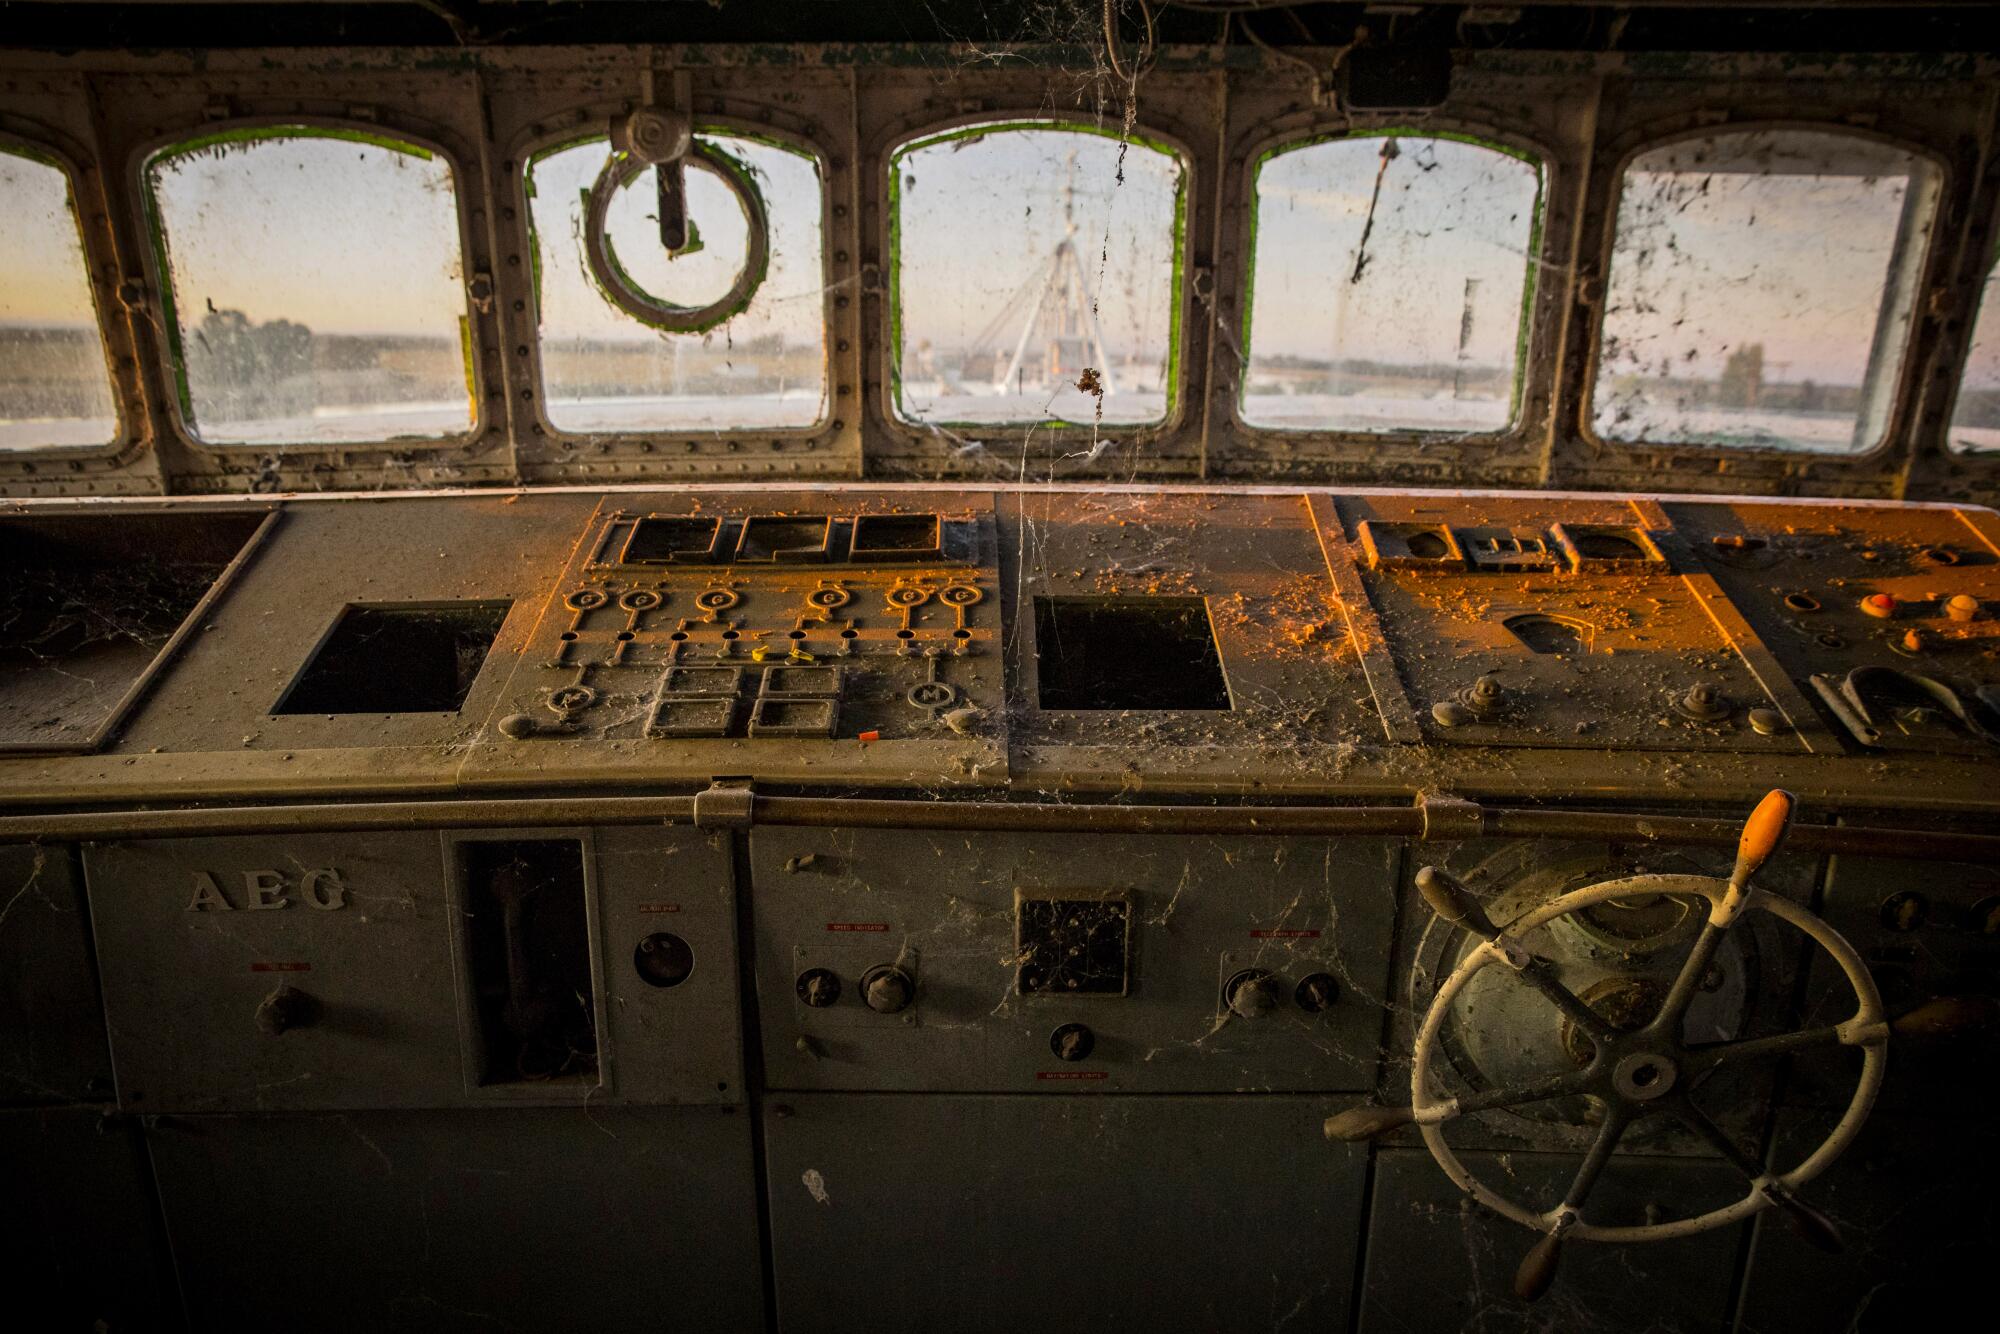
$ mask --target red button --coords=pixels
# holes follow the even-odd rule
[[[1879,593],[1864,598],[1861,602],[1861,609],[1867,614],[1880,618],[1887,618],[1894,615],[1898,605],[1897,601],[1891,594]]]

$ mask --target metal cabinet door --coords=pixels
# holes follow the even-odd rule
[[[1365,1149],[1325,1145],[1318,1132],[1328,1101],[1304,1096],[807,1095],[773,1102],[765,1120],[779,1327],[788,1334],[824,1331],[1091,1331],[1317,1331],[1346,1326],[1367,1171]]]
[[[162,1197],[193,1325],[202,1331],[385,1332],[598,1331],[697,1328],[752,1331],[762,1322],[759,1244],[748,1119],[735,1109],[585,1107],[176,1118],[151,1136]]]

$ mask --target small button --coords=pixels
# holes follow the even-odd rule
[[[1458,727],[1473,722],[1475,718],[1471,711],[1463,705],[1454,701],[1441,701],[1434,704],[1431,711],[1434,721],[1443,727]]]
[[[1886,619],[1894,616],[1898,608],[1898,602],[1894,596],[1884,593],[1877,593],[1863,598],[1860,603],[1860,609],[1868,615]]]
[[[1749,711],[1747,716],[1749,724],[1757,734],[1765,736],[1775,736],[1787,730],[1786,721],[1781,713],[1772,708],[1756,708]]]
[[[1968,622],[1977,618],[1982,610],[1981,602],[1976,598],[1966,594],[1957,594],[1946,601],[1945,608],[1948,617],[1954,622]]]

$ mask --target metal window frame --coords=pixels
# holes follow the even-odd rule
[[[804,427],[754,426],[727,428],[661,427],[652,429],[605,432],[572,431],[556,426],[547,413],[547,386],[534,273],[539,260],[534,250],[541,227],[533,219],[533,203],[526,190],[535,161],[562,149],[606,137],[606,128],[613,116],[632,109],[632,102],[609,102],[571,109],[560,117],[565,127],[533,126],[510,146],[509,159],[520,166],[511,172],[510,198],[523,224],[528,270],[526,320],[535,334],[519,345],[528,349],[525,359],[534,392],[530,434],[553,458],[581,449],[642,456],[678,441],[687,452],[698,451],[704,441],[757,442],[771,453],[816,451],[837,443],[832,332],[836,281],[831,240],[832,209],[827,151],[794,127],[732,115],[695,115],[696,137],[720,134],[766,142],[811,161],[820,183],[820,228],[821,338],[824,393],[818,421]],[[666,338],[701,336],[664,334]]]
[[[134,147],[128,158],[129,179],[149,241],[141,253],[157,318],[154,323],[167,383],[166,401],[177,443],[191,453],[234,461],[255,456],[275,456],[290,461],[330,454],[432,453],[447,456],[475,452],[487,436],[489,425],[485,385],[478,359],[471,349],[477,345],[477,302],[472,292],[476,274],[468,260],[471,247],[470,212],[463,202],[467,177],[462,161],[444,141],[395,117],[361,118],[309,114],[300,116],[262,114],[218,119],[149,138]],[[351,135],[391,152],[403,151],[398,145],[434,155],[452,176],[454,222],[460,237],[458,258],[471,412],[469,429],[449,437],[345,441],[334,444],[271,441],[222,443],[202,439],[189,415],[185,389],[187,372],[181,332],[171,312],[179,307],[165,262],[169,243],[166,220],[159,212],[148,176],[154,163],[212,136],[244,134],[253,142],[316,137],[282,133],[294,129],[327,131],[331,136]]]
[[[1209,407],[1209,332],[1197,314],[1197,289],[1214,281],[1208,246],[1215,227],[1215,152],[1204,143],[1201,126],[1219,124],[1222,105],[1220,72],[1205,68],[1205,56],[1179,69],[1163,63],[1147,76],[1129,132],[1132,141],[1171,148],[1183,169],[1177,267],[1182,280],[1171,296],[1177,377],[1166,420],[1149,424],[1034,423],[932,428],[897,416],[893,387],[895,360],[888,303],[894,296],[884,275],[891,264],[890,172],[896,154],[908,145],[984,123],[1021,124],[1121,137],[1123,121],[1112,106],[1100,117],[1052,108],[1047,71],[1012,68],[955,79],[951,99],[901,73],[885,76],[882,98],[863,122],[867,238],[877,277],[863,291],[877,302],[866,325],[868,454],[869,474],[886,478],[938,480],[1030,472],[1045,477],[1199,476]],[[964,448],[957,438],[975,436],[981,448]]]
[[[1022,116],[1003,114],[979,115],[930,126],[888,147],[878,162],[883,202],[884,276],[883,309],[890,318],[881,338],[882,361],[880,413],[905,438],[936,438],[937,433],[972,433],[1013,444],[1029,442],[1034,436],[1053,433],[1060,438],[1062,450],[1073,448],[1075,431],[1142,445],[1176,433],[1187,420],[1187,403],[1181,388],[1185,351],[1187,222],[1194,183],[1192,154],[1184,143],[1151,133],[1141,126],[1110,128],[1079,118],[1050,115]],[[900,156],[984,127],[995,133],[1064,133],[1083,134],[1170,155],[1181,173],[1176,192],[1166,354],[1168,368],[1167,411],[1158,421],[1134,423],[1033,422],[920,422],[899,413],[895,385],[900,381],[900,352],[890,332],[901,328],[901,221],[890,214],[890,200],[901,200],[893,178]]]
[[[1891,453],[1899,436],[1906,434],[1912,402],[1925,295],[1948,248],[1940,237],[1947,225],[1947,205],[1954,183],[1950,161],[1920,144],[1851,125],[1791,119],[1731,121],[1719,125],[1688,128],[1633,143],[1621,153],[1611,171],[1612,193],[1605,203],[1605,226],[1596,258],[1599,291],[1586,332],[1581,399],[1577,403],[1576,432],[1591,448],[1635,454],[1679,453],[1763,461],[1828,460],[1866,467]],[[1882,419],[1882,439],[1867,450],[1823,453],[1799,448],[1723,446],[1681,441],[1617,440],[1599,435],[1593,423],[1602,374],[1601,363],[1611,267],[1617,243],[1617,224],[1632,163],[1647,152],[1706,139],[1788,132],[1879,144],[1929,164],[1935,173],[1935,195],[1920,250],[1913,257],[1917,264],[1899,362]],[[1885,288],[1874,315],[1879,319],[1891,293]],[[1921,184],[1912,174],[1911,188]]]
[[[0,98],[0,148],[55,167],[65,176],[116,423],[115,435],[110,442],[84,446],[41,446],[0,452],[0,493],[22,496],[84,494],[160,494],[157,475],[148,476],[149,443],[133,332],[121,298],[120,266],[110,231],[111,209],[104,196],[95,159],[84,144],[53,125],[12,113]]]
[[[1165,46],[1138,87],[1138,132],[1176,145],[1188,165],[1178,426],[1142,442],[1110,429],[1101,456],[1045,439],[967,456],[885,415],[884,202],[889,151],[937,127],[1001,119],[1119,121],[1123,89],[1039,46],[967,51],[942,45],[354,48],[0,54],[0,128],[69,161],[127,443],[100,457],[80,448],[0,458],[0,493],[22,496],[410,489],[468,485],[592,485],[717,480],[1185,480],[1366,485],[1452,485],[1993,501],[2000,498],[2000,454],[1950,452],[1947,429],[2000,216],[2000,59],[1989,55],[1640,54],[1491,50],[1461,52],[1448,100],[1425,116],[1351,113],[1326,100],[1326,81],[1300,63],[1246,47]],[[150,296],[136,162],[146,150],[230,120],[349,122],[440,151],[455,174],[465,272],[490,298],[472,312],[482,435],[458,449],[392,444],[268,455],[240,446],[198,447],[179,433]],[[1944,165],[1942,193],[1886,446],[1869,456],[1606,444],[1584,434],[1604,260],[1615,240],[1615,202],[1626,156],[1674,135],[1771,124],[1882,137]],[[636,104],[645,74],[670,76],[698,120],[811,146],[824,165],[831,419],[820,437],[799,441],[771,431],[554,440],[538,422],[539,377],[516,145],[595,131],[611,111]],[[1246,200],[1258,151],[1286,139],[1430,126],[1515,146],[1539,156],[1545,176],[1544,226],[1522,421],[1504,443],[1250,429],[1235,420],[1236,373],[1218,320],[1235,325],[1248,272]]]
[[[119,389],[109,338],[106,333],[107,311],[102,271],[86,247],[86,236],[82,221],[82,179],[73,157],[59,148],[33,141],[9,130],[4,120],[0,120],[0,153],[52,168],[64,177],[87,292],[92,303],[91,314],[106,377],[105,384],[114,414],[112,440],[90,445],[39,445],[7,450],[1,458],[59,461],[64,458],[88,459],[121,456],[133,447],[136,438],[124,398]],[[109,293],[114,303],[117,294]]]
[[[1493,461],[1531,447],[1547,430],[1552,368],[1544,352],[1556,298],[1554,282],[1543,274],[1560,268],[1549,254],[1551,202],[1572,186],[1572,172],[1561,169],[1558,150],[1520,133],[1449,117],[1402,118],[1358,122],[1351,119],[1304,131],[1288,130],[1242,144],[1231,167],[1241,187],[1230,198],[1230,212],[1242,234],[1234,324],[1243,354],[1239,373],[1217,376],[1216,405],[1225,426],[1255,439],[1263,450],[1280,450],[1291,444],[1302,454],[1342,455],[1371,446],[1417,450],[1447,445],[1467,459],[1483,457]],[[1249,330],[1257,256],[1255,252],[1257,182],[1265,165],[1276,157],[1324,143],[1386,138],[1392,134],[1410,138],[1448,138],[1531,163],[1537,174],[1536,214],[1529,231],[1532,252],[1523,259],[1528,285],[1517,324],[1518,360],[1513,420],[1501,430],[1474,433],[1403,427],[1375,432],[1336,427],[1280,428],[1244,420],[1242,402],[1251,348]]]

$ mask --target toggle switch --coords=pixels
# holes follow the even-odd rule
[[[276,1037],[292,1029],[312,1026],[320,1016],[321,1006],[315,997],[289,984],[280,984],[261,1000],[255,1011],[255,1021],[259,1030],[267,1036]]]

